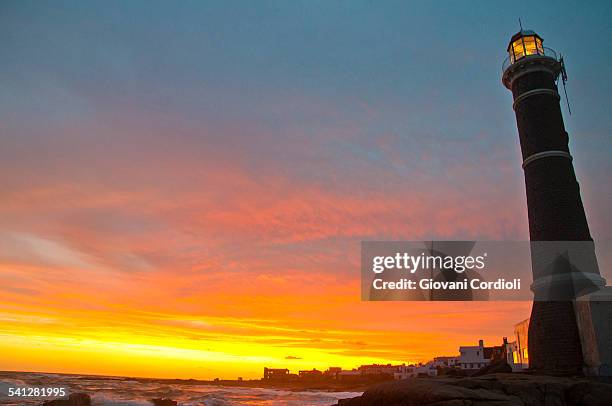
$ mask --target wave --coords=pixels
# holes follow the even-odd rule
[[[3,396],[8,396],[9,388],[14,387],[26,386],[26,383],[22,380],[20,379],[2,378],[0,380],[0,395]]]
[[[154,404],[147,400],[127,400],[122,398],[107,394],[95,394],[95,393],[91,395],[92,403],[95,406],[151,406]]]
[[[180,406],[203,406],[268,405],[296,406],[301,405],[330,405],[341,399],[360,396],[363,392],[334,392],[311,390],[294,391],[278,389],[204,385],[196,383],[178,384],[165,382],[143,381],[127,378],[73,375],[30,373],[0,373],[0,404],[7,404],[6,395],[9,387],[42,386],[60,386],[68,388],[69,393],[85,392],[91,395],[93,406],[152,406],[151,398],[168,398],[177,401]],[[43,402],[29,399],[22,404],[39,405]]]

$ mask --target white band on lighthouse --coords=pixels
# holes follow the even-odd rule
[[[540,277],[534,280],[530,287],[533,292],[535,292],[541,289],[549,289],[555,284],[567,283],[576,285],[581,282],[588,282],[591,286],[596,286],[600,289],[606,286],[606,281],[599,273],[580,272],[572,271],[574,272],[556,274]]]
[[[550,89],[541,88],[539,89],[534,89],[521,94],[514,100],[513,105],[513,109],[515,110],[519,102],[531,96],[542,94],[549,94],[554,96],[558,99],[560,99],[560,96],[556,90]]]
[[[523,162],[522,166],[523,170],[529,163],[542,158],[553,157],[561,157],[568,158],[570,161],[573,160],[572,156],[568,152],[564,151],[556,150],[549,151],[545,151],[534,154],[526,158]]]

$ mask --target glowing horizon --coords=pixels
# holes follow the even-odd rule
[[[264,367],[285,367],[294,370],[340,366],[347,370],[368,363],[413,363],[430,359],[436,355],[456,355],[459,344],[468,345],[483,337],[489,345],[499,345],[502,339],[495,331],[503,330],[506,335],[511,335],[513,323],[500,323],[500,319],[528,315],[529,303],[454,304],[451,311],[447,305],[438,303],[410,303],[401,311],[397,311],[398,303],[362,303],[351,294],[351,288],[338,291],[337,300],[328,300],[326,294],[305,294],[309,300],[321,300],[321,306],[300,306],[301,296],[267,294],[264,300],[269,302],[257,310],[270,314],[268,307],[282,303],[291,313],[302,312],[303,320],[287,319],[280,310],[274,319],[239,316],[200,316],[196,314],[176,314],[126,311],[119,309],[103,310],[108,304],[95,300],[99,309],[55,308],[51,305],[42,308],[7,312],[7,302],[2,300],[0,316],[3,326],[0,342],[4,354],[3,369],[36,371],[162,378],[234,379],[240,376],[246,379],[260,378]],[[488,319],[494,324],[480,334],[465,332],[457,334],[446,331],[463,328],[472,320],[473,328],[482,329],[482,322]],[[398,319],[408,319],[427,332],[413,331],[396,323]],[[62,295],[63,300],[79,302],[82,298]],[[241,295],[242,299],[253,305],[253,296]],[[320,317],[323,307],[330,311],[327,317]],[[502,311],[493,311],[491,305],[505,307]],[[481,316],[479,320],[473,320],[476,313]],[[356,280],[352,289],[359,287]]]

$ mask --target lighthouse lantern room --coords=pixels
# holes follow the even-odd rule
[[[514,63],[519,60],[527,56],[534,55],[544,55],[545,53],[543,45],[543,40],[536,32],[529,30],[521,30],[512,37],[507,50],[509,55],[510,63]]]

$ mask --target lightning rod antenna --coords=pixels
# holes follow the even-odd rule
[[[571,109],[568,96],[567,94],[566,83],[568,78],[567,73],[565,66],[564,60],[562,55],[560,53],[559,61],[561,65],[561,68],[560,72],[563,85],[564,91],[565,96],[569,114],[571,115]]]

